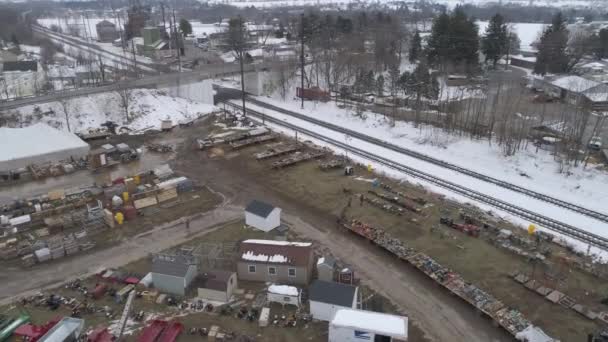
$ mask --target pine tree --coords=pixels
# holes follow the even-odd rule
[[[376,80],[376,92],[378,96],[383,96],[384,88],[384,78],[382,74],[379,74]]]
[[[416,30],[412,39],[412,40],[409,52],[409,60],[412,64],[413,63],[419,59],[419,57],[421,49],[421,39],[419,30]]]
[[[433,19],[431,34],[428,43],[426,52],[429,63],[433,65],[444,64],[447,53],[449,38],[450,22],[450,18],[447,13],[444,12]]]
[[[499,60],[506,53],[509,46],[509,40],[507,27],[503,17],[499,14],[497,14],[492,17],[486,30],[485,35],[482,39],[482,47],[481,49],[485,56],[487,61],[492,61],[494,68]]]
[[[179,24],[179,29],[182,34],[184,37],[190,34],[192,34],[192,27],[189,21],[183,18],[181,18]]]
[[[566,72],[568,68],[569,60],[566,50],[568,41],[568,32],[561,12],[558,12],[554,17],[551,25],[543,33],[540,40],[537,59],[534,68],[534,73],[543,75],[547,73],[561,73]]]

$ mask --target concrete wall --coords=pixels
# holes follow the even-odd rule
[[[267,232],[271,230],[280,226],[280,218],[281,208],[275,208],[269,215],[268,217],[264,218],[248,212],[245,212],[245,220],[246,224],[262,231]]]
[[[193,82],[185,83],[181,84],[177,83],[168,86],[164,85],[158,89],[165,91],[171,96],[180,97],[203,103],[213,104],[213,97],[212,80],[203,80],[199,82]]]
[[[261,263],[240,261],[237,264],[237,273],[240,280],[268,282],[284,284],[307,285],[310,279],[310,272],[311,268],[299,267]],[[292,277],[288,276],[288,268],[296,268],[296,276]],[[276,267],[276,275],[270,275],[268,271],[268,266],[272,267]],[[256,265],[256,272],[254,273],[249,272],[249,265]]]

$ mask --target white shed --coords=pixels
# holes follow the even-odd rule
[[[252,200],[247,206],[245,210],[245,220],[246,224],[262,231],[267,232],[280,226],[280,219],[281,209],[257,200]]]
[[[358,288],[350,285],[327,281],[315,280],[309,287],[309,292],[310,312],[314,319],[325,321],[331,321],[337,311],[341,309],[355,309],[357,305]]]
[[[267,294],[267,298],[268,302],[274,302],[279,303],[284,305],[287,304],[294,305],[298,307],[301,305],[300,292],[296,287],[285,285],[276,285],[274,284],[269,286]]]
[[[408,341],[408,319],[407,317],[367,311],[348,309],[340,309],[335,314],[329,325],[329,331],[328,342],[354,342],[363,340],[388,342],[395,341]]]

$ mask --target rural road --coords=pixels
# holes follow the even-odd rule
[[[222,206],[192,219],[189,233],[179,219],[156,227],[133,237],[112,248],[95,250],[91,253],[84,253],[57,263],[47,264],[42,264],[30,269],[3,270],[0,274],[0,306],[12,302],[15,298],[34,294],[43,288],[53,288],[76,278],[92,274],[101,266],[110,267],[118,267],[143,258],[152,253],[158,252],[211,232],[221,227],[223,223],[242,218],[243,208],[229,206]]]

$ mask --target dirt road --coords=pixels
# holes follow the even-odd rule
[[[95,272],[100,266],[111,267],[117,267],[145,257],[150,253],[155,253],[211,232],[219,228],[220,224],[242,218],[242,208],[223,206],[194,218],[191,221],[189,231],[185,229],[184,223],[180,220],[161,225],[127,240],[114,247],[103,249],[80,255],[52,264],[43,264],[27,270],[17,269],[4,269],[0,274],[0,306],[9,303],[16,297],[33,294],[43,288],[52,288],[72,279]]]

